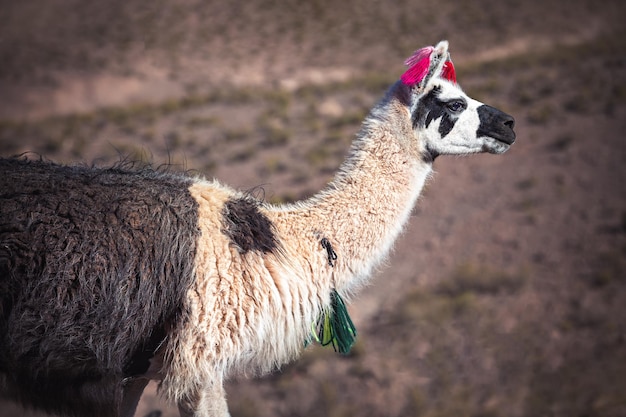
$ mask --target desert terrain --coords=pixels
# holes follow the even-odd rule
[[[503,0],[451,1],[286,1],[114,0],[94,2],[75,0],[0,1],[0,157],[21,154],[72,164],[108,165],[122,161],[141,161],[211,178],[254,193],[274,204],[310,197],[332,178],[367,112],[404,71],[403,60],[416,49],[448,38],[460,85],[471,96],[516,116],[517,141],[507,154],[436,159],[431,179],[390,259],[349,307],[360,335],[352,354],[340,357],[330,348],[309,346],[299,360],[267,377],[231,380],[226,388],[233,417],[399,417],[626,417],[626,63],[626,3],[622,1]],[[153,383],[140,404],[137,417],[176,417],[176,409],[159,399]],[[0,402],[0,415],[7,417],[43,417],[41,413]]]

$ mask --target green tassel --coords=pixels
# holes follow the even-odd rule
[[[336,290],[333,290],[331,294],[331,309],[322,315],[313,329],[313,336],[315,340],[323,346],[332,345],[335,351],[344,354],[348,354],[355,342],[357,334],[356,329],[348,313],[347,308],[343,300]]]

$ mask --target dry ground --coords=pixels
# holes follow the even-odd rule
[[[234,381],[227,388],[233,416],[429,416],[626,417],[626,198],[624,191],[626,152],[626,32],[623,28],[626,8],[622,1],[475,1],[459,6],[457,2],[400,1],[390,4],[374,1],[233,1],[227,5],[193,1],[45,1],[0,3],[0,156],[32,151],[55,161],[106,164],[125,158],[173,164],[175,168],[220,179],[243,190],[260,186],[267,201],[291,201],[311,195],[332,177],[367,111],[402,72],[402,60],[418,47],[449,38],[460,83],[470,95],[515,115],[519,142],[504,156],[479,155],[467,158],[441,158],[434,163],[436,172],[388,264],[350,307],[361,336],[352,356],[338,357],[330,350],[311,346],[299,361],[263,379]],[[137,416],[175,416],[174,409],[146,394]],[[0,414],[10,417],[38,415],[5,403]]]

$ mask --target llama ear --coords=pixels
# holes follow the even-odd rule
[[[434,47],[430,46],[418,50],[409,58],[404,62],[410,68],[402,75],[401,79],[403,83],[418,90],[422,90],[434,79],[438,77],[444,78],[456,83],[456,76],[454,67],[450,59],[448,48],[448,42],[443,40]]]
[[[434,49],[433,53],[431,54],[430,65],[428,72],[425,77],[422,83],[424,87],[429,84],[431,80],[443,76],[444,70],[448,61],[451,65],[450,56],[448,49],[448,41],[444,40],[438,43]]]

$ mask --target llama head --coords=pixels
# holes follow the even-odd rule
[[[410,67],[401,77],[401,82],[411,90],[409,108],[414,132],[419,139],[423,154],[433,159],[439,155],[459,155],[486,152],[497,154],[505,152],[515,140],[513,117],[499,110],[468,97],[457,84],[455,70],[450,58],[447,41],[441,41],[437,46],[423,48],[417,51],[405,62]]]

